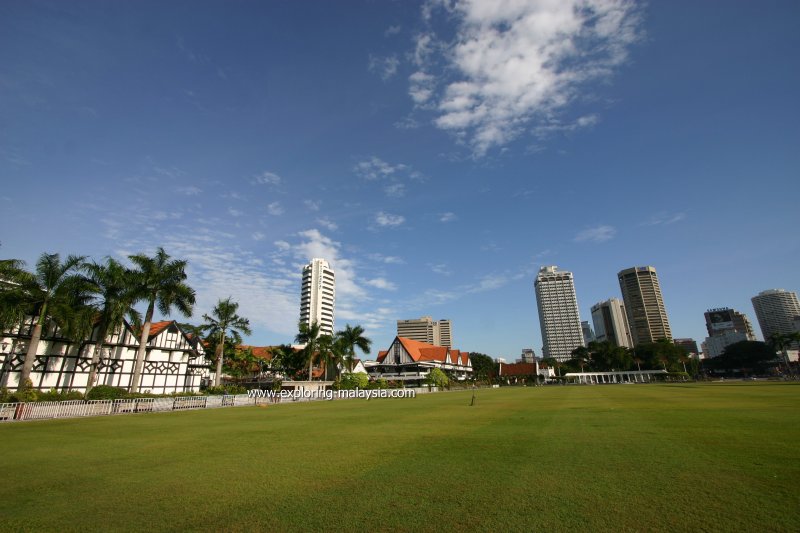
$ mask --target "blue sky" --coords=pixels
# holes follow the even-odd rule
[[[397,320],[428,315],[452,320],[456,347],[512,359],[528,346],[542,352],[532,279],[539,267],[550,263],[574,272],[581,317],[588,320],[592,303],[620,295],[616,272],[637,264],[657,267],[674,336],[703,340],[705,309],[729,305],[755,318],[749,298],[770,287],[797,290],[799,168],[800,4],[793,2],[655,2],[644,4],[605,0],[542,2],[477,0],[467,1],[217,2],[1,2],[0,9],[0,205],[3,211],[0,255],[33,261],[44,251],[120,257],[164,246],[171,255],[190,260],[190,281],[199,293],[194,322],[221,297],[233,296],[253,325],[252,345],[291,342],[299,313],[300,266],[312,257],[326,257],[337,272],[337,325],[362,323],[379,350],[389,346]]]

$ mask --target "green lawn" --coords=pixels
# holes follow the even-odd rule
[[[0,425],[0,530],[253,530],[473,530],[800,531],[800,385],[760,383],[725,384],[568,386],[480,390],[476,406],[470,407],[470,391],[423,395],[415,399],[358,400],[6,424]]]

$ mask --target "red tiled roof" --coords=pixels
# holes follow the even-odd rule
[[[521,363],[507,364],[503,363],[500,365],[499,376],[519,376],[536,375],[536,363]]]
[[[242,350],[251,350],[252,354],[256,357],[267,360],[271,360],[273,357],[272,351],[276,346],[257,346],[243,345],[239,345],[235,348]]]
[[[173,321],[162,321],[160,322],[152,323],[150,328],[149,337],[151,338],[156,336],[162,332],[172,324],[175,322]]]
[[[452,364],[456,364],[467,365],[468,357],[468,352],[460,352],[456,349],[449,349],[443,346],[436,346],[403,337],[396,337],[414,362],[425,361],[434,361],[445,362],[449,353]],[[379,351],[377,362],[383,362],[389,351]]]

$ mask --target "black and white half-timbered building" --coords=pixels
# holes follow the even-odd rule
[[[159,394],[200,391],[201,382],[210,377],[210,363],[206,359],[204,348],[197,338],[186,334],[174,320],[152,323],[146,349],[139,391]],[[34,387],[40,390],[78,391],[86,392],[98,331],[96,326],[90,339],[79,342],[66,338],[55,324],[49,322],[43,329],[36,357],[30,377]],[[126,321],[106,338],[100,354],[97,375],[94,385],[106,385],[129,389],[134,369],[135,359],[140,343],[139,336]],[[20,375],[28,348],[35,319],[32,317],[23,324],[2,334],[0,342],[0,386],[13,390],[18,388]]]

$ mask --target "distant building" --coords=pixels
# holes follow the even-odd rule
[[[729,345],[748,340],[746,333],[732,329],[727,329],[716,335],[707,337],[703,344],[703,350],[705,358],[712,358],[720,356]]]
[[[468,352],[464,352],[446,347],[433,345],[398,336],[393,341],[388,350],[379,352],[376,364],[366,367],[371,377],[408,383],[422,383],[432,369],[438,368],[459,380],[464,380],[472,375],[472,367]]]
[[[424,316],[418,319],[397,320],[397,336],[437,346],[452,347],[452,328],[451,321],[446,319],[435,321],[429,316]]]
[[[618,298],[612,298],[611,299],[595,304],[591,309],[592,318],[596,341],[601,342],[607,341],[617,346],[632,348],[633,344],[624,305]]]
[[[310,324],[316,322],[320,327],[320,334],[332,335],[334,331],[335,289],[335,275],[333,270],[325,259],[315,258],[303,268],[302,276],[300,318],[301,323]]]
[[[699,353],[697,342],[693,339],[689,338],[677,338],[673,341],[676,346],[679,346],[685,350],[687,354],[695,355]]]
[[[747,316],[731,308],[717,308],[715,309],[710,309],[704,313],[708,335],[713,336],[721,335],[724,331],[737,331],[745,334],[748,340],[756,340],[755,334],[751,323]]]
[[[543,350],[543,356],[547,358],[551,357],[562,362],[572,358],[571,353],[574,349],[585,345],[583,336],[572,272],[558,270],[557,266],[544,266],[540,270],[534,283],[542,338],[544,343]]]
[[[768,342],[774,334],[786,334],[796,331],[795,326],[796,317],[800,316],[800,306],[796,293],[780,289],[774,289],[761,292],[751,299],[764,340]]]
[[[729,308],[716,308],[706,311],[704,315],[709,336],[705,340],[703,344],[705,357],[710,358],[716,357],[722,354],[728,345],[747,340],[755,340],[755,335],[750,321],[744,314]]]
[[[536,356],[534,350],[529,348],[525,348],[527,349],[522,349],[521,356],[519,362],[522,363],[532,363],[536,362]]]
[[[554,370],[544,363],[532,362],[534,363],[518,363],[512,364],[500,363],[498,366],[498,378],[502,381],[508,384],[524,383],[528,379],[536,378],[538,376],[542,377],[545,381],[555,376]]]
[[[655,341],[659,339],[672,339],[672,334],[664,304],[659,282],[655,268],[651,266],[644,266],[625,269],[618,273],[618,277],[634,346]]]
[[[585,344],[587,345],[595,340],[595,334],[590,325],[588,321],[581,321],[581,327]]]

